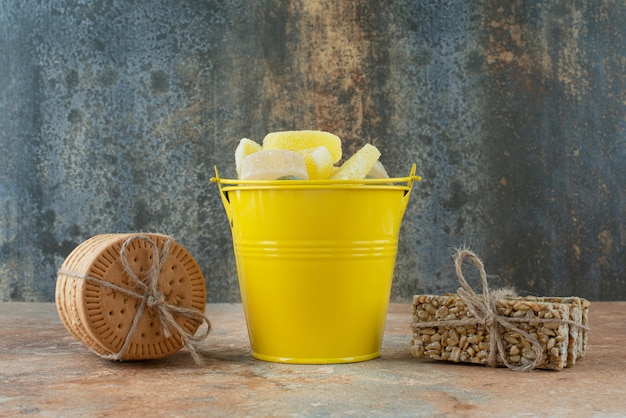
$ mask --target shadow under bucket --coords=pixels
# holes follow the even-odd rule
[[[414,181],[418,179],[414,164],[408,177],[399,178],[354,180],[302,180],[248,181],[221,179],[216,167],[216,177],[210,180],[216,182],[230,223],[242,300],[253,357],[264,361],[311,364],[349,363],[377,358],[380,354],[394,270],[400,227]]]

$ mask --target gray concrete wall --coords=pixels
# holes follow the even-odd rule
[[[595,300],[626,300],[626,4],[622,1],[364,1],[42,1],[0,1],[0,300],[53,301],[56,271],[69,252],[83,240],[100,233],[137,231],[170,233],[196,257],[206,277],[209,302],[239,301],[239,294],[229,228],[215,185],[209,182],[215,164],[225,176],[234,176],[233,152],[241,136],[260,140],[267,132],[286,129],[324,129],[342,136],[347,155],[368,141],[379,147],[391,175],[405,175],[414,161],[425,180],[415,188],[402,229],[392,299],[407,302],[413,294],[456,291],[451,249],[468,244],[484,259],[488,273],[501,276],[493,285],[514,284],[520,291],[542,295],[579,295]]]

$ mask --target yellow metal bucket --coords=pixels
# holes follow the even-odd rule
[[[380,353],[394,269],[400,227],[414,181],[418,179],[414,164],[408,177],[351,181],[340,180],[306,180],[248,181],[221,179],[216,167],[216,177],[210,180],[217,183],[231,228],[241,294],[253,357],[264,361],[311,364],[350,363],[377,358]]]

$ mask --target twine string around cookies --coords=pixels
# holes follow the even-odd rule
[[[156,312],[162,330],[166,338],[171,338],[173,329],[180,337],[184,346],[189,350],[196,364],[201,365],[203,361],[195,346],[195,342],[201,341],[207,337],[212,327],[207,316],[198,310],[175,305],[168,303],[159,288],[159,276],[162,268],[169,254],[169,250],[173,239],[167,237],[160,252],[156,243],[148,236],[137,234],[125,240],[120,250],[120,260],[133,288],[125,288],[95,277],[66,270],[61,268],[58,273],[96,283],[103,287],[137,299],[139,303],[129,330],[122,346],[117,353],[109,354],[98,354],[105,358],[113,360],[122,360],[131,342],[132,337],[144,312],[146,307]],[[145,281],[134,271],[128,259],[128,247],[135,241],[143,241],[151,248],[152,254],[150,267],[145,274]],[[200,334],[192,334],[177,323],[176,316],[187,317],[208,325]]]
[[[461,285],[457,293],[466,305],[471,316],[464,319],[453,320],[415,321],[412,325],[415,330],[426,328],[445,326],[459,326],[482,325],[488,330],[490,347],[486,363],[493,368],[497,365],[498,355],[505,366],[513,370],[524,371],[529,371],[539,366],[543,359],[543,347],[536,337],[514,325],[516,323],[528,322],[532,324],[566,324],[570,326],[587,329],[587,327],[565,318],[530,318],[513,318],[498,314],[497,301],[504,298],[517,296],[511,289],[490,289],[483,263],[477,255],[468,249],[458,249],[455,255],[455,268],[458,281]],[[505,349],[504,336],[504,330],[508,330],[517,334],[528,342],[534,354],[532,361],[517,365],[510,362]],[[463,262],[467,257],[478,271],[481,279],[482,289],[482,294],[478,296],[467,282],[462,272]]]
[[[494,367],[496,363],[496,354],[499,353],[504,364],[508,367],[515,370],[530,370],[538,366],[542,359],[543,349],[536,337],[520,329],[512,324],[509,318],[499,315],[497,309],[498,293],[490,291],[484,265],[477,255],[468,250],[459,250],[456,255],[455,266],[457,277],[462,287],[456,292],[466,304],[470,313],[490,331],[490,347],[487,360],[489,366]],[[500,327],[505,328],[517,333],[529,342],[534,353],[534,359],[528,364],[517,366],[509,362],[505,351],[503,339]],[[466,281],[462,271],[463,262],[465,258],[469,259],[479,272],[482,285],[482,297],[476,294]]]

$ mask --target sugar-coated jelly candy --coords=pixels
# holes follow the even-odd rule
[[[366,178],[389,178],[389,176],[386,170],[383,165],[380,161],[376,161],[366,176]]]
[[[308,173],[309,179],[328,179],[332,173],[334,168],[331,154],[325,146],[320,146],[313,148],[309,148],[299,151],[299,152],[304,158]]]
[[[308,179],[307,168],[303,156],[298,152],[286,150],[262,150],[251,154],[242,159],[240,180],[265,180],[288,179]]]
[[[370,144],[366,144],[346,161],[341,166],[331,177],[331,179],[341,180],[356,179],[364,179],[380,156],[380,151],[374,146]]]
[[[247,138],[242,138],[236,149],[235,154],[236,171],[238,176],[241,177],[241,170],[242,160],[247,156],[251,154],[262,150],[261,145],[254,141]]]
[[[332,157],[333,163],[337,162],[342,158],[341,141],[339,137],[328,132],[312,130],[303,130],[299,131],[287,131],[275,132],[267,134],[263,140],[263,150],[273,150],[277,149],[297,151],[322,146],[326,147]]]

